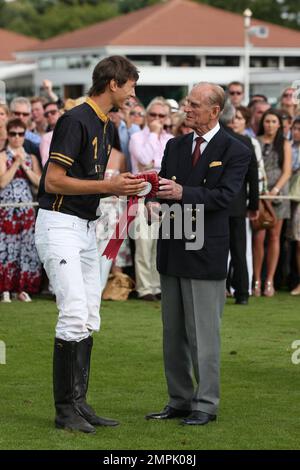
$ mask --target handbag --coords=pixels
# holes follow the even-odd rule
[[[110,274],[105,288],[102,294],[102,300],[127,300],[129,295],[133,290],[135,284],[131,277],[124,273],[118,272],[115,274]]]
[[[254,231],[270,229],[274,227],[277,222],[277,217],[270,200],[263,199],[259,199],[259,215],[257,220],[255,220],[251,221],[252,228]]]

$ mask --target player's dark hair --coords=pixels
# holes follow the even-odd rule
[[[137,81],[139,77],[138,71],[134,64],[132,63],[125,57],[116,55],[108,57],[102,60],[95,66],[92,77],[93,84],[89,91],[89,96],[96,96],[104,93],[106,87],[113,78],[116,81],[119,87],[123,86],[128,80],[132,80]]]

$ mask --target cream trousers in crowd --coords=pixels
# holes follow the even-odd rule
[[[68,341],[80,341],[88,337],[94,331],[100,331],[100,307],[101,295],[99,260],[96,244],[95,229],[95,221],[89,221],[73,216],[62,213],[40,209],[36,220],[35,239],[37,250],[54,292],[59,313],[56,329],[56,337]]]
[[[140,199],[138,213],[136,217],[134,225],[135,251],[135,264],[136,286],[136,290],[139,297],[151,294],[155,295],[161,293],[160,282],[160,278],[156,266],[157,241],[159,228],[159,222],[153,222],[150,227],[146,221],[145,212],[145,208],[144,201]]]

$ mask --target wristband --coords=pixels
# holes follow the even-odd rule
[[[279,194],[280,190],[277,186],[274,186],[273,188],[273,192],[274,191],[277,193],[275,194]]]

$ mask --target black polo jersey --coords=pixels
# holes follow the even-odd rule
[[[48,210],[61,212],[89,220],[97,219],[96,212],[100,199],[100,194],[90,195],[78,195],[74,196],[48,193],[45,190],[45,177],[49,162],[53,162],[66,168],[68,177],[87,180],[102,180],[110,153],[114,129],[112,124],[107,117],[100,109],[93,100],[88,98],[86,102],[65,113],[58,121],[55,127],[50,148],[49,160],[44,168],[39,188],[38,198],[40,208]]]

